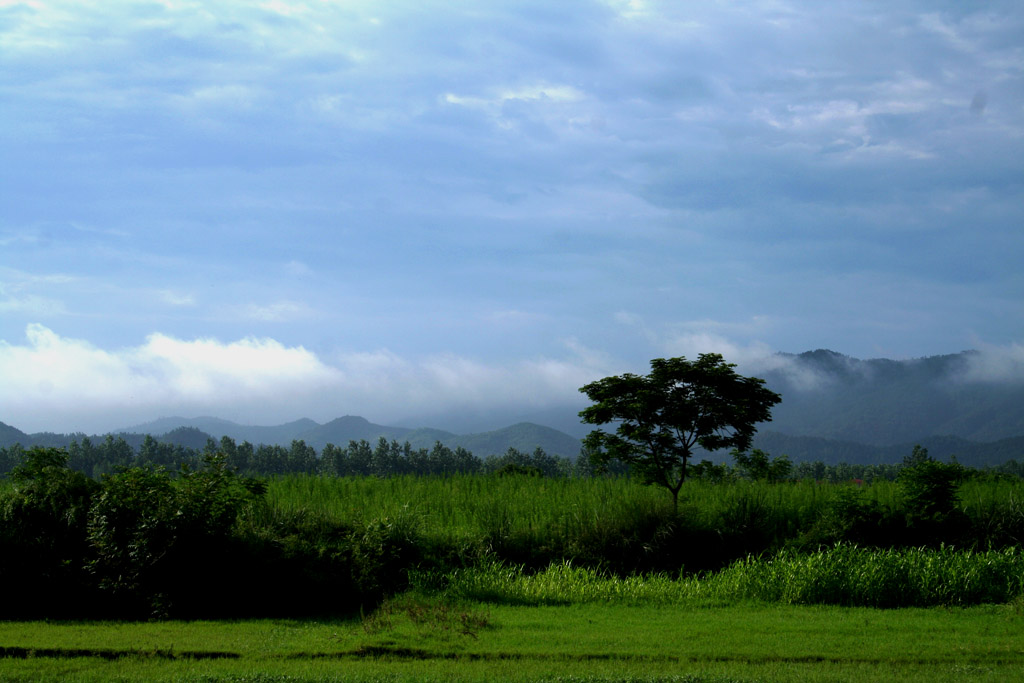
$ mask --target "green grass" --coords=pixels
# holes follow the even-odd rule
[[[271,507],[286,512],[302,511],[341,523],[358,523],[374,517],[416,516],[432,534],[449,538],[477,537],[489,533],[535,533],[547,531],[557,535],[579,535],[610,525],[621,527],[640,517],[666,514],[671,509],[671,498],[664,489],[625,478],[581,478],[547,479],[461,475],[449,477],[327,477],[295,475],[269,479],[268,501]],[[803,481],[774,484],[742,480],[720,483],[690,480],[680,490],[680,510],[683,517],[703,526],[755,520],[784,532],[807,527],[838,498],[851,492],[885,512],[898,511],[901,491],[895,482],[881,481],[861,486]],[[1024,481],[967,481],[960,487],[961,509],[971,518],[985,518],[997,510],[1017,517],[1024,512]]]
[[[717,607],[590,605],[562,607],[523,607],[445,602],[406,596],[387,603],[379,612],[363,620],[124,623],[0,623],[0,647],[64,650],[66,655],[0,659],[0,679],[13,680],[319,681],[324,680],[628,680],[753,681],[850,680],[1023,680],[1024,672],[1024,617],[1019,606],[900,610],[748,604]],[[204,652],[223,656],[206,660],[194,656]],[[84,656],[90,648],[109,658]]]
[[[344,479],[290,476],[269,481],[269,505],[253,510],[244,523],[276,533],[301,519],[329,534],[333,523],[357,530],[377,528],[383,518],[428,550],[413,581],[415,591],[390,599],[366,618],[345,620],[257,620],[226,622],[0,622],[0,680],[142,681],[512,680],[763,681],[1005,681],[1024,680],[1024,560],[1020,549],[961,551],[948,548],[893,551],[843,547],[797,553],[783,541],[800,537],[841,497],[853,495],[885,513],[899,506],[898,487],[887,482],[861,488],[828,484],[688,483],[681,494],[681,517],[675,518],[666,492],[622,479],[566,480],[458,476],[449,478]],[[759,546],[785,548],[762,559],[742,560],[715,574],[694,574],[677,562],[671,572],[632,575],[601,564],[602,554],[628,558],[662,542],[661,553],[688,539],[711,542],[732,537],[728,552]],[[968,518],[989,523],[1005,536],[1015,533],[1024,484],[967,482],[961,507]],[[945,607],[878,610],[848,604],[883,605],[895,594],[898,604],[939,604]],[[1004,602],[963,608],[961,602]],[[693,545],[697,556],[711,546]]]
[[[919,529],[909,527],[898,484],[883,481],[863,486],[805,481],[774,484],[741,480],[717,484],[703,481],[688,481],[681,490],[679,515],[673,513],[670,496],[663,490],[626,479],[547,479],[464,475],[451,477],[339,478],[292,476],[270,480],[267,505],[251,523],[262,528],[281,526],[276,520],[296,516],[357,528],[377,519],[387,519],[413,531],[427,558],[439,565],[472,565],[492,557],[534,571],[565,561],[627,575],[638,572],[698,573],[722,568],[743,557],[792,548],[811,551],[845,540],[863,545],[896,546],[947,543],[980,550],[1018,545],[1024,529],[1024,481],[968,481],[963,485],[961,506],[954,520]]]
[[[1019,548],[981,552],[934,549],[884,550],[839,546],[831,549],[801,554],[785,550],[767,559],[746,558],[715,574],[677,578],[662,574],[606,576],[594,569],[565,563],[554,564],[542,572],[532,573],[498,562],[444,573],[424,572],[413,578],[423,592],[433,591],[454,599],[468,599],[515,605],[562,605],[592,603],[653,605],[727,604],[740,600],[800,604],[828,604],[871,607],[956,606],[1007,602],[1024,597],[1024,555]]]

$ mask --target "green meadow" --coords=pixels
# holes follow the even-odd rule
[[[0,675],[3,680],[319,681],[509,680],[618,681],[816,681],[941,680],[996,681],[1024,680],[1024,617],[1020,605],[892,610],[755,603],[700,605],[620,605],[613,603],[529,607],[477,602],[452,603],[407,594],[388,601],[372,614],[346,620],[267,620],[224,622],[56,622],[0,623],[0,642],[5,643]]]
[[[157,545],[147,548],[146,564],[110,545],[107,564],[92,563],[74,577],[97,599],[121,599],[124,610],[152,609],[110,578],[93,589],[85,581],[96,572],[129,569],[163,612],[146,618],[41,620],[29,617],[0,622],[0,680],[143,681],[417,681],[421,680],[730,681],[1024,680],[1024,481],[978,474],[960,482],[948,508],[923,514],[899,483],[833,484],[808,481],[690,481],[682,488],[678,515],[665,491],[623,478],[548,478],[531,476],[365,477],[286,476],[238,489],[231,476],[213,468],[209,474],[167,480],[157,475],[134,475],[91,492],[108,517],[86,519],[87,542],[82,553],[107,538],[146,538],[154,527],[176,544],[181,533],[196,533],[212,502],[227,501],[237,513],[232,524],[212,530],[231,553],[210,544],[182,545],[174,571],[191,571],[191,584],[165,566]],[[176,612],[203,607],[189,596],[233,594],[221,607],[249,614],[182,618]],[[153,508],[153,495],[185,501],[162,517],[135,513]],[[33,502],[8,486],[8,517]],[[190,526],[177,526],[177,509],[192,510]],[[279,618],[255,618],[269,604]],[[58,485],[66,481],[58,470],[46,470]],[[114,512],[131,525],[111,526]]]

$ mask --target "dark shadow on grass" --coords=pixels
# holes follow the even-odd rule
[[[127,658],[137,658],[171,660],[193,660],[238,659],[242,656],[232,652],[208,651],[141,650],[130,649],[126,650],[102,648],[46,648],[0,647],[0,659],[21,659],[42,658],[63,659],[86,658],[98,658],[106,660],[115,660]]]

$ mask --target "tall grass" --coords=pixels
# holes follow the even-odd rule
[[[542,572],[531,574],[518,567],[494,562],[484,566],[450,572],[444,575],[425,573],[414,576],[414,585],[424,592],[439,592],[450,598],[478,600],[505,604],[550,605],[604,602],[619,604],[726,604],[745,600],[794,604],[830,604],[847,606],[890,607],[960,606],[1006,602],[1024,594],[1024,553],[1018,548],[981,552],[953,550],[949,548],[885,550],[843,545],[806,554],[783,551],[768,559],[746,558],[717,573],[701,577],[674,577],[664,574],[617,577],[567,563],[554,564]]]
[[[549,479],[461,475],[449,477],[341,478],[289,477],[273,480],[268,491],[268,506],[291,513],[310,514],[342,524],[359,526],[373,519],[402,519],[416,524],[424,541],[440,554],[455,549],[473,556],[470,560],[491,554],[540,568],[561,557],[586,557],[595,562],[612,550],[610,546],[664,523],[672,522],[671,500],[661,492],[623,479]]]
[[[462,566],[488,556],[535,571],[561,561],[613,571],[623,576],[636,572],[697,572],[722,568],[739,558],[791,548],[813,550],[843,541],[879,547],[909,547],[944,543],[981,550],[1021,544],[1024,536],[1024,481],[968,481],[962,486],[960,507],[954,520],[924,528],[908,524],[899,484],[883,481],[864,486],[810,482],[767,483],[742,480],[724,483],[688,481],[681,490],[679,515],[674,514],[668,492],[623,478],[552,479],[460,475],[448,477],[338,478],[291,476],[270,480],[268,506],[282,514],[304,515],[351,527],[360,527],[375,519],[399,520],[416,527],[420,538],[430,547],[427,556],[463,557]]]
[[[848,606],[892,607],[947,605],[967,605],[1005,602],[1024,593],[1024,554],[1018,546],[995,551],[956,550],[951,548],[869,549],[841,545],[831,549],[801,554],[785,551],[768,560],[749,558],[740,561],[708,580],[708,587],[714,594],[793,604],[834,604]]]

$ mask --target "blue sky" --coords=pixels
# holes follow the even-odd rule
[[[102,430],[170,414],[213,414],[251,424],[358,414],[380,422],[421,422],[446,413],[501,411],[514,416],[579,400],[577,387],[607,374],[645,370],[649,358],[717,350],[747,368],[774,352],[829,348],[852,356],[906,358],[976,349],[1024,360],[1024,6],[1017,2],[676,2],[618,1],[502,2],[239,1],[77,2],[0,0],[0,389],[0,420],[26,430]]]

